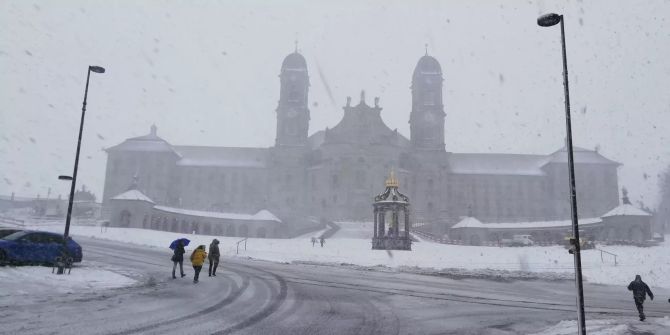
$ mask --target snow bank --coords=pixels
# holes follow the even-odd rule
[[[371,241],[366,238],[352,238],[356,236],[364,236],[364,231],[353,224],[350,230],[346,225],[332,238],[326,240],[323,249],[318,243],[313,248],[310,238],[315,233],[292,239],[270,239],[248,238],[246,251],[242,242],[238,255],[235,244],[243,238],[185,234],[130,228],[110,228],[102,233],[100,227],[80,226],[71,226],[71,234],[167,249],[171,241],[184,236],[192,241],[187,250],[201,244],[208,245],[214,237],[220,240],[221,255],[251,257],[257,259],[281,262],[292,262],[303,261],[336,264],[353,264],[361,266],[384,266],[396,269],[405,268],[420,268],[436,272],[446,272],[450,269],[481,270],[494,270],[514,272],[549,273],[551,278],[569,278],[573,271],[573,257],[561,246],[509,248],[447,245],[425,241],[414,243],[411,251],[388,251],[371,250]],[[651,287],[670,287],[670,238],[660,245],[648,248],[629,246],[605,246],[604,250],[618,255],[616,267],[612,256],[604,254],[597,250],[584,250],[582,254],[583,275],[587,282],[625,286],[639,273]],[[34,228],[61,232],[63,228],[59,226],[42,226]]]
[[[69,275],[57,275],[52,273],[52,268],[39,266],[5,267],[0,267],[0,300],[7,297],[26,296],[28,295],[35,296],[54,294],[80,293],[117,288],[135,285],[137,281],[121,274],[85,263],[84,265],[73,268]]]
[[[591,335],[617,335],[640,334],[666,334],[670,333],[670,318],[666,316],[663,318],[649,318],[644,322],[632,321],[623,319],[617,320],[610,319],[592,320],[586,320],[587,333]],[[561,322],[540,332],[531,335],[574,335],[577,331],[577,321],[561,321]]]

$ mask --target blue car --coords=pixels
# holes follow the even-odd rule
[[[0,238],[0,264],[54,264],[57,257],[62,256],[63,236],[59,234],[37,231],[20,231]],[[67,245],[67,250],[69,257],[72,257],[74,262],[81,262],[82,258],[82,247],[70,238],[68,238]]]

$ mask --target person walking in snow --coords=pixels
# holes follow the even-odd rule
[[[208,258],[209,260],[209,277],[214,276],[216,276],[216,270],[218,266],[220,257],[220,253],[218,245],[219,245],[219,241],[215,238],[210,245],[209,250],[210,250]]]
[[[311,240],[313,248],[314,247],[317,240],[316,237],[312,237]]]
[[[635,280],[631,282],[628,286],[628,290],[633,292],[635,304],[637,308],[639,315],[640,321],[645,321],[645,315],[643,311],[643,304],[646,298],[647,293],[653,302],[654,296],[647,284],[643,282],[640,275],[636,275]]]
[[[199,245],[193,252],[190,257],[191,262],[195,272],[193,282],[196,283],[198,282],[200,272],[207,256],[207,252],[205,250],[205,245]]]
[[[322,235],[320,238],[320,246],[323,247],[325,242],[325,239]]]
[[[182,241],[177,242],[177,246],[174,250],[174,252],[172,258],[173,263],[172,278],[176,279],[175,273],[177,265],[178,263],[179,265],[180,272],[181,274],[181,278],[185,276],[183,268],[183,256],[185,252],[184,246]]]

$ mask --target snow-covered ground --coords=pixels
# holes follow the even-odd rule
[[[10,266],[0,267],[0,301],[7,297],[26,296],[36,296],[73,293],[80,293],[125,287],[137,284],[137,281],[118,272],[103,268],[91,263],[84,262],[80,265],[76,265],[69,274],[59,275],[52,273],[52,268],[40,266],[28,266],[16,267]]]
[[[611,319],[592,319],[586,321],[587,333],[591,335],[617,335],[640,334],[670,334],[670,318],[666,316],[663,318],[649,318],[644,322],[632,321],[628,318],[615,320]],[[577,329],[577,321],[563,321],[554,326],[532,335],[571,335],[576,333]]]
[[[213,238],[219,239],[221,252],[225,256],[237,256],[281,262],[293,262],[300,261],[368,266],[383,266],[393,268],[419,267],[421,271],[434,269],[488,270],[520,271],[534,273],[558,273],[558,278],[569,278],[573,270],[573,257],[562,246],[543,247],[506,248],[447,245],[424,241],[413,243],[413,251],[372,251],[369,238],[364,238],[367,227],[359,227],[357,223],[339,224],[342,228],[333,238],[327,239],[323,248],[317,244],[314,248],[309,240],[315,233],[292,239],[270,239],[248,238],[246,251],[242,242],[237,255],[236,244],[242,238],[184,234],[129,228],[110,228],[102,233],[99,227],[83,226],[71,226],[71,235],[118,241],[166,249],[172,240],[184,236],[192,241],[187,249],[191,250],[201,243],[208,246]],[[616,267],[612,256],[604,254],[602,260],[600,250],[584,250],[582,256],[584,278],[589,282],[625,286],[638,274],[652,287],[670,288],[670,241],[657,246],[648,248],[628,246],[604,246],[604,250],[618,255]],[[39,225],[32,228],[61,232],[61,223],[54,225]]]

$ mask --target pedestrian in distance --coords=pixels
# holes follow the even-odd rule
[[[179,264],[180,274],[181,272],[181,278],[185,276],[183,268],[183,256],[185,252],[184,246],[182,241],[179,241],[174,251],[173,255],[171,259],[173,262],[172,278],[176,280],[176,275],[175,275],[177,264]]]
[[[193,283],[197,283],[199,279],[199,274],[205,261],[207,257],[207,253],[205,249],[205,245],[199,245],[193,252],[190,257],[191,262],[195,272]]]
[[[325,239],[322,235],[320,238],[320,243],[321,247],[323,247],[325,242]]]
[[[647,284],[643,282],[640,275],[636,275],[635,280],[631,282],[628,286],[628,290],[633,292],[635,304],[637,308],[639,315],[640,321],[644,321],[646,317],[643,311],[643,304],[646,298],[647,293],[653,302],[654,296]]]
[[[312,246],[314,247],[317,240],[316,237],[312,237],[311,240]]]
[[[219,263],[220,255],[219,246],[219,241],[215,238],[210,245],[209,251],[210,250],[208,258],[209,260],[209,277],[214,276],[216,276],[216,271]]]

